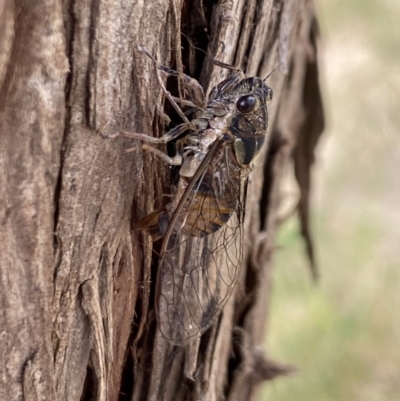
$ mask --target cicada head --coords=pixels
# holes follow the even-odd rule
[[[229,120],[227,128],[233,138],[233,147],[238,164],[242,166],[247,166],[251,165],[259,153],[266,139],[265,137],[268,124],[268,117],[267,104],[272,98],[273,93],[271,88],[259,77],[251,77],[242,79],[239,74],[234,74],[223,81],[212,90],[209,96],[211,109],[216,109],[215,105],[221,105],[229,110]]]

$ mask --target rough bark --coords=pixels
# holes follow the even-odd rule
[[[309,238],[308,215],[309,172],[315,146],[323,127],[316,54],[317,25],[311,0],[183,0],[121,1],[87,0],[44,1],[5,0],[0,2],[0,261],[0,400],[23,400],[236,400],[255,399],[258,384],[284,370],[266,360],[262,351],[279,201],[279,182],[294,155],[297,174],[302,192],[300,208],[305,237]],[[168,189],[169,170],[164,163],[145,152],[126,153],[133,140],[105,137],[122,129],[160,136],[165,129],[164,98],[152,62],[137,50],[142,45],[161,62],[198,78],[206,89],[216,85],[228,72],[212,64],[212,58],[242,67],[246,74],[264,77],[281,62],[281,66],[268,81],[275,93],[270,112],[269,141],[250,179],[246,220],[246,255],[242,277],[220,320],[198,341],[184,348],[170,346],[157,331],[154,308],[154,288],[155,270],[150,239],[134,230],[139,219],[161,204]],[[176,81],[167,81],[176,92]]]

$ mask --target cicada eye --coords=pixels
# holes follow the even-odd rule
[[[236,106],[239,112],[245,114],[252,112],[255,109],[257,102],[256,98],[252,95],[246,95],[239,98],[236,104]]]

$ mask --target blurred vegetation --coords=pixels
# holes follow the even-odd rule
[[[400,111],[400,0],[315,0],[322,32],[322,81],[328,125],[318,149],[317,162],[314,169],[313,230],[322,280],[316,286],[312,284],[296,217],[292,218],[281,227],[278,237],[271,310],[266,347],[270,357],[281,362],[293,363],[299,370],[293,375],[267,384],[261,395],[262,400],[287,401],[400,401]]]

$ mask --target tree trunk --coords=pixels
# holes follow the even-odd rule
[[[264,358],[262,350],[279,201],[279,183],[294,156],[301,191],[300,212],[305,237],[311,244],[307,228],[309,180],[313,151],[323,127],[316,54],[318,32],[312,0],[186,0],[118,1],[84,0],[45,1],[7,0],[0,1],[0,219],[2,226],[0,233],[0,400],[255,400],[258,383],[284,371]],[[165,131],[164,97],[152,61],[137,49],[143,45],[162,64],[186,72],[209,90],[230,73],[213,64],[213,59],[241,67],[247,75],[265,77],[275,66],[281,66],[267,81],[275,93],[269,112],[268,141],[252,173],[247,199],[245,230],[245,258],[239,283],[218,320],[200,339],[184,347],[169,345],[156,328],[154,292],[157,266],[153,263],[152,240],[134,229],[141,218],[163,204],[163,194],[168,193],[170,174],[166,164],[145,151],[124,152],[138,142],[121,138],[110,139],[108,135],[124,130],[159,136]],[[170,79],[167,87],[177,94],[177,79]],[[165,102],[166,112],[174,119],[169,107]]]

